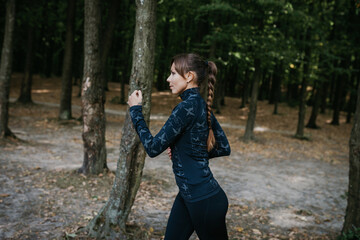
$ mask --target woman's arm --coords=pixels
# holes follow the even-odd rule
[[[215,138],[215,143],[214,147],[209,153],[209,158],[213,158],[222,156],[226,156],[230,155],[231,151],[229,143],[224,131],[223,130],[212,112],[211,114],[211,123]]]
[[[183,131],[186,127],[192,121],[194,117],[191,113],[191,109],[195,109],[195,107],[190,105],[190,103],[182,102],[176,106],[169,118],[165,124],[156,136],[152,136],[152,135],[147,126],[142,113],[142,105],[135,105],[130,108],[130,112],[131,118],[133,122],[134,127],[138,134],[140,139],[143,144],[146,151],[150,157],[154,157],[158,155],[168,148]]]

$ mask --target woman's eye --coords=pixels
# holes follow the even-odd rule
[[[175,75],[175,72],[171,72],[172,75]]]

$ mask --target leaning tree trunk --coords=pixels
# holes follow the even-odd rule
[[[345,221],[343,226],[342,233],[346,233],[351,230],[358,229],[360,228],[360,86],[359,84],[357,98],[356,111],[354,117],[354,123],[351,134],[349,144],[349,176],[348,195],[348,199],[345,217]]]
[[[105,94],[101,80],[100,58],[99,45],[99,31],[101,14],[100,13],[100,0],[85,0],[84,45],[84,70],[82,88],[82,105],[83,127],[84,156],[83,165],[79,170],[79,172],[87,174],[97,174],[103,172],[103,170],[107,168],[106,163],[105,129],[105,124],[106,122],[104,108],[105,98]]]
[[[97,238],[109,237],[110,238],[121,238],[121,235],[126,231],[125,225],[139,187],[146,154],[135,131],[128,110],[127,112],[124,125],[122,132],[122,136],[120,148],[120,156],[117,165],[116,175],[111,193],[108,201],[95,218],[91,221],[87,227],[90,235]],[[156,0],[136,0],[136,22],[133,49],[133,61],[129,94],[138,89],[141,89],[143,93],[143,112],[146,122],[149,122],[151,98],[151,88],[153,79],[156,21],[155,12],[156,14]]]
[[[27,46],[27,50],[25,63],[24,76],[22,80],[20,91],[20,95],[17,101],[21,103],[32,103],[31,95],[32,83],[32,70],[33,62],[34,42],[34,27],[30,25],[28,27]]]
[[[254,137],[254,132],[253,134],[254,129],[256,116],[257,106],[257,101],[259,84],[261,76],[261,60],[258,58],[256,58],[254,63],[255,67],[254,80],[251,97],[249,113],[244,136],[243,138],[245,142],[252,140]]]
[[[0,139],[9,136],[14,136],[10,129],[8,127],[8,122],[9,116],[8,112],[9,106],[9,100],[10,82],[12,67],[13,40],[14,25],[15,19],[15,0],[8,0],[6,3],[6,17],[5,24],[3,45],[2,50],[0,68]]]
[[[73,61],[74,39],[74,28],[75,18],[76,0],[68,0],[67,21],[67,27],[65,45],[65,51],[63,60],[62,79],[62,86],[60,106],[59,119],[64,120],[68,120],[72,118],[72,110],[71,106],[72,102],[72,85],[73,67],[72,65]]]

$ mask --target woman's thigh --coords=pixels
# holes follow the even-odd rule
[[[196,232],[198,236],[201,240],[208,240],[212,239],[217,240],[224,240],[228,239],[225,219],[228,208],[228,200],[224,191],[220,189],[219,193],[207,199],[202,200],[194,203],[185,203],[188,207],[192,222]]]
[[[168,221],[166,229],[165,238],[165,240],[188,240],[194,231],[194,230],[190,215],[184,200],[180,195],[180,192],[175,199]]]

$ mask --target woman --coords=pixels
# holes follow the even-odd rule
[[[189,239],[195,229],[198,236],[201,240],[213,239],[217,240],[228,239],[225,220],[228,207],[228,201],[224,192],[214,178],[208,166],[210,158],[229,155],[230,147],[225,134],[211,111],[211,106],[214,95],[214,86],[216,78],[217,69],[214,62],[202,60],[200,56],[193,54],[180,54],[173,58],[171,64],[171,73],[167,80],[173,94],[180,95],[182,101],[173,110],[168,120],[156,136],[152,136],[144,120],[141,107],[142,97],[141,91],[134,91],[129,98],[130,114],[135,128],[149,156],[154,158],[168,148],[168,153],[171,158],[176,182],[179,188],[179,192],[175,199],[168,221],[164,240]],[[206,103],[202,98],[199,92],[199,87],[203,82],[208,83],[208,97]]]

